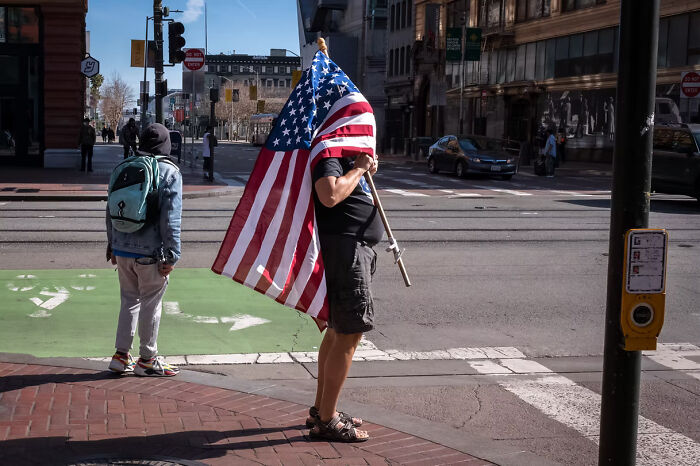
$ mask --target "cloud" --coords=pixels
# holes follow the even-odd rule
[[[182,18],[182,22],[187,23],[196,21],[204,12],[205,0],[188,0],[187,5]]]

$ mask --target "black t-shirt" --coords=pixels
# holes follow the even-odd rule
[[[320,202],[314,188],[314,197],[316,216],[319,234],[330,234],[352,236],[371,245],[376,245],[383,237],[383,225],[372,199],[370,189],[363,177],[351,194],[342,202],[331,208],[325,206]],[[313,180],[314,184],[321,178],[330,176],[341,177],[353,168],[354,163],[349,158],[334,158],[322,158],[316,165],[313,172]]]

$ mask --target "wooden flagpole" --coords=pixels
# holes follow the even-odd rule
[[[410,287],[411,283],[401,257],[402,253],[395,238],[394,238],[387,218],[379,197],[371,175],[369,172],[365,172],[364,177],[370,187],[373,199],[378,211],[388,237],[389,245],[386,252],[393,252],[395,262],[398,266],[403,278],[406,287]],[[328,56],[328,51],[324,38],[318,38],[317,43],[321,52]]]

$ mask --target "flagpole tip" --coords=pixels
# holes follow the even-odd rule
[[[324,54],[328,56],[328,49],[324,39],[321,37],[320,36],[317,40],[317,43],[320,51],[324,53]]]

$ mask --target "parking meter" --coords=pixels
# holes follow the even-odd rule
[[[621,327],[624,337],[624,349],[628,351],[655,350],[657,339],[664,321],[667,253],[668,235],[665,229],[631,229],[625,234],[625,265],[623,275],[623,284],[621,310]]]

